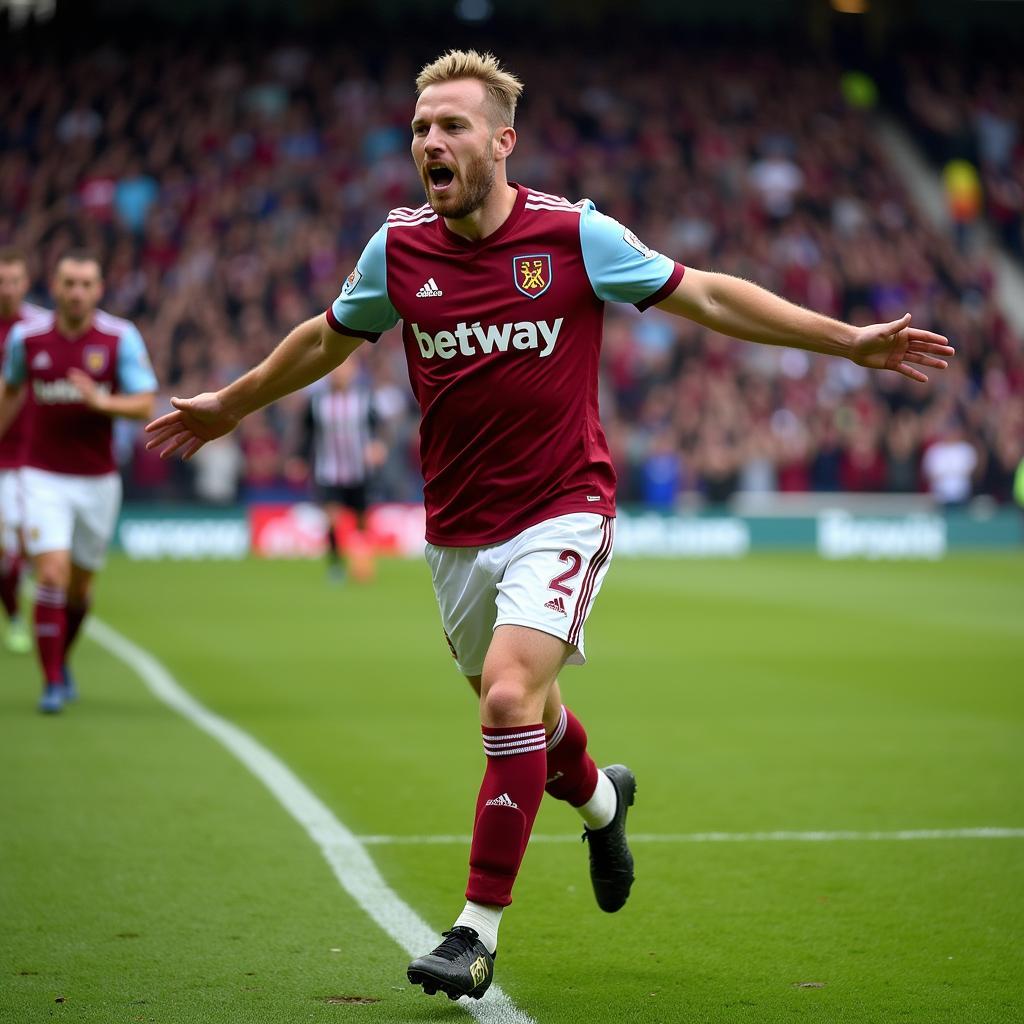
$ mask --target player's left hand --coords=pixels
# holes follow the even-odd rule
[[[926,374],[915,368],[919,366],[945,370],[949,364],[942,356],[952,356],[956,353],[944,336],[920,329],[910,327],[911,314],[907,313],[897,321],[859,328],[849,356],[852,361],[868,368],[893,370],[914,381],[925,382],[929,379]]]
[[[170,398],[174,410],[147,424],[144,430],[150,436],[146,446],[147,451],[160,448],[160,457],[164,460],[179,450],[184,460],[189,460],[206,443],[227,434],[235,428],[239,421],[238,417],[225,410],[218,393],[203,393],[190,399]]]
[[[68,380],[79,392],[82,396],[83,401],[88,407],[97,411],[103,411],[107,393],[100,389],[93,377],[81,369],[72,367],[68,371]]]

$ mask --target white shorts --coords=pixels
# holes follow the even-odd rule
[[[20,469],[1,469],[0,474],[0,550],[15,552],[20,550],[19,530],[23,522],[24,503],[21,491],[20,478]]]
[[[91,572],[102,568],[108,546],[115,529],[121,502],[121,480],[117,472],[94,477],[55,473],[25,466],[20,472],[24,506],[24,534],[27,553],[32,556],[51,551],[70,551],[72,563]]]
[[[473,548],[426,545],[425,555],[431,571],[446,638],[460,671],[467,676],[480,675],[495,626],[506,624],[526,626],[559,637],[575,647],[568,664],[585,664],[583,627],[610,564],[614,535],[614,519],[596,513],[572,513],[538,523],[502,544]]]

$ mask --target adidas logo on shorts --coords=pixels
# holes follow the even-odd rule
[[[558,596],[545,603],[544,607],[546,608],[560,613],[564,616],[567,614],[562,597]]]

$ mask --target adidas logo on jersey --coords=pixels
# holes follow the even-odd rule
[[[491,799],[486,802],[486,806],[498,806],[518,809],[518,805],[509,797],[507,793],[504,793],[499,796]]]
[[[49,369],[52,365],[52,359],[48,352],[41,351],[36,354],[31,363],[31,370],[42,370]]]
[[[416,297],[422,298],[435,297],[441,297],[444,293],[438,286],[432,277],[426,281],[416,293]]]
[[[484,326],[478,321],[469,324],[460,321],[452,331],[438,331],[433,335],[420,329],[418,324],[412,323],[411,328],[423,359],[439,358],[451,360],[458,352],[465,356],[488,355],[494,352],[508,352],[510,345],[514,349],[524,351],[533,349],[538,350],[539,358],[545,358],[551,354],[557,342],[564,318],[560,317],[553,322],[543,321],[523,321]]]
[[[560,613],[564,616],[567,614],[565,608],[563,598],[560,595],[545,603],[544,607],[546,608]]]

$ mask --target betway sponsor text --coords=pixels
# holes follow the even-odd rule
[[[471,323],[459,322],[452,331],[439,331],[432,335],[413,323],[411,328],[423,359],[441,358],[450,359],[458,353],[468,357],[495,352],[507,352],[510,348],[523,351],[536,349],[540,358],[548,357],[555,348],[563,321],[561,317],[552,323],[547,321],[523,321],[484,326],[478,321]]]
[[[82,393],[72,382],[64,377],[53,381],[33,380],[32,385],[35,399],[38,403],[48,405],[57,405],[78,404],[84,401]],[[110,385],[104,382],[96,384],[97,391],[107,396],[111,393]]]

